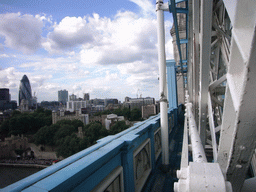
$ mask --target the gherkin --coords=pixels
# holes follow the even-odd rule
[[[30,83],[28,77],[25,75],[24,75],[20,82],[19,93],[19,104],[20,106],[21,102],[23,99],[28,101],[30,106],[31,102],[32,96]]]

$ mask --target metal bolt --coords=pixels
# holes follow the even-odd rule
[[[241,144],[240,149],[241,151],[246,149],[246,147],[242,145]]]

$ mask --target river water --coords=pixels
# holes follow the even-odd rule
[[[8,167],[0,166],[0,188],[3,188],[26,177],[39,171],[43,169],[42,168],[38,168],[22,167]]]

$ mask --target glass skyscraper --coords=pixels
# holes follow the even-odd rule
[[[58,101],[65,105],[66,105],[66,104],[68,100],[68,91],[64,89],[65,90],[62,90],[58,91]]]
[[[21,102],[23,99],[28,101],[30,107],[31,105],[32,96],[30,83],[28,77],[25,75],[24,75],[20,82],[19,93],[19,104],[20,106]]]

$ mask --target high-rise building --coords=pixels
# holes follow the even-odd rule
[[[90,99],[89,93],[84,93],[84,100],[89,101]]]
[[[64,89],[65,90],[62,90],[58,91],[58,101],[65,105],[66,105],[66,104],[68,100],[68,91]]]
[[[10,101],[10,98],[9,89],[5,88],[1,88],[0,91],[0,100],[3,101]]]
[[[32,96],[30,83],[28,77],[25,75],[24,75],[20,82],[19,93],[19,104],[20,106],[21,102],[23,99],[28,101],[28,105],[31,106],[31,102]]]
[[[69,96],[69,101],[77,101],[77,96],[73,94]]]

